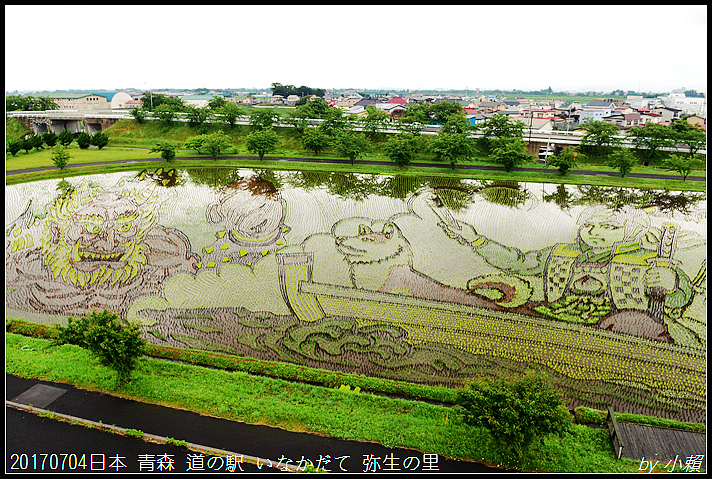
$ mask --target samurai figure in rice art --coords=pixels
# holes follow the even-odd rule
[[[444,221],[439,224],[449,237],[470,248],[493,266],[510,274],[543,277],[544,301],[531,309],[549,318],[594,325],[604,329],[666,342],[676,342],[671,335],[670,326],[674,327],[676,336],[704,343],[695,331],[683,328],[675,321],[690,304],[696,289],[706,278],[706,260],[695,278],[691,279],[674,259],[675,250],[700,246],[698,239],[685,234],[675,224],[666,224],[659,232],[651,230],[647,213],[630,206],[624,206],[617,210],[596,206],[583,211],[579,219],[578,236],[573,244],[559,244],[539,250],[524,253],[515,248],[506,246],[478,234],[471,225],[463,225],[459,230]]]

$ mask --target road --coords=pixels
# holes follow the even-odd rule
[[[332,472],[364,472],[370,467],[372,472],[405,472],[488,473],[505,471],[474,462],[456,461],[410,449],[389,448],[376,443],[343,440],[321,435],[294,432],[263,425],[255,425],[198,414],[190,411],[139,402],[104,393],[80,389],[68,384],[20,378],[6,373],[6,472],[145,472],[150,467],[157,468],[161,457],[168,454],[174,461],[174,472],[189,472],[188,468],[201,472],[225,472],[226,463],[209,457],[221,457],[207,452],[216,450],[243,459],[241,466],[245,472],[276,472],[275,466],[281,463],[296,467],[309,461],[316,466],[321,458],[322,465]],[[136,429],[155,436],[186,441],[191,448],[149,442],[145,440],[86,427],[89,422],[118,427]],[[76,418],[77,425],[30,412],[28,405]],[[265,466],[258,469],[256,465],[248,464],[248,458],[260,458]],[[84,456],[84,467],[79,466]]]

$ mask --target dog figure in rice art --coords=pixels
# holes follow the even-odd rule
[[[365,219],[349,219],[343,221],[357,227],[355,234],[337,236],[336,242],[338,251],[343,254],[349,265],[352,284],[356,288],[394,294],[405,295],[430,300],[461,304],[485,308],[500,309],[494,301],[465,290],[445,285],[413,269],[411,246],[395,223],[372,221]],[[335,230],[343,229],[337,223]]]

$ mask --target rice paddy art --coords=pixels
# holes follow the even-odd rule
[[[702,194],[458,180],[397,178],[381,176],[233,170],[223,172],[159,171],[129,175],[102,175],[6,188],[6,308],[9,316],[50,323],[106,307],[141,325],[151,343],[208,350],[392,378],[457,386],[479,375],[505,374],[533,366],[546,371],[565,392],[571,405],[614,406],[621,410],[704,422],[706,403],[706,196]]]

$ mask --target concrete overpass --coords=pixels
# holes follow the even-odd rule
[[[74,110],[48,110],[44,111],[20,112],[9,112],[8,116],[16,118],[26,127],[31,130],[36,134],[42,134],[50,130],[58,134],[65,129],[73,133],[84,131],[90,134],[104,130],[123,118],[132,118],[128,112],[107,112],[103,113],[91,112],[85,112]]]

